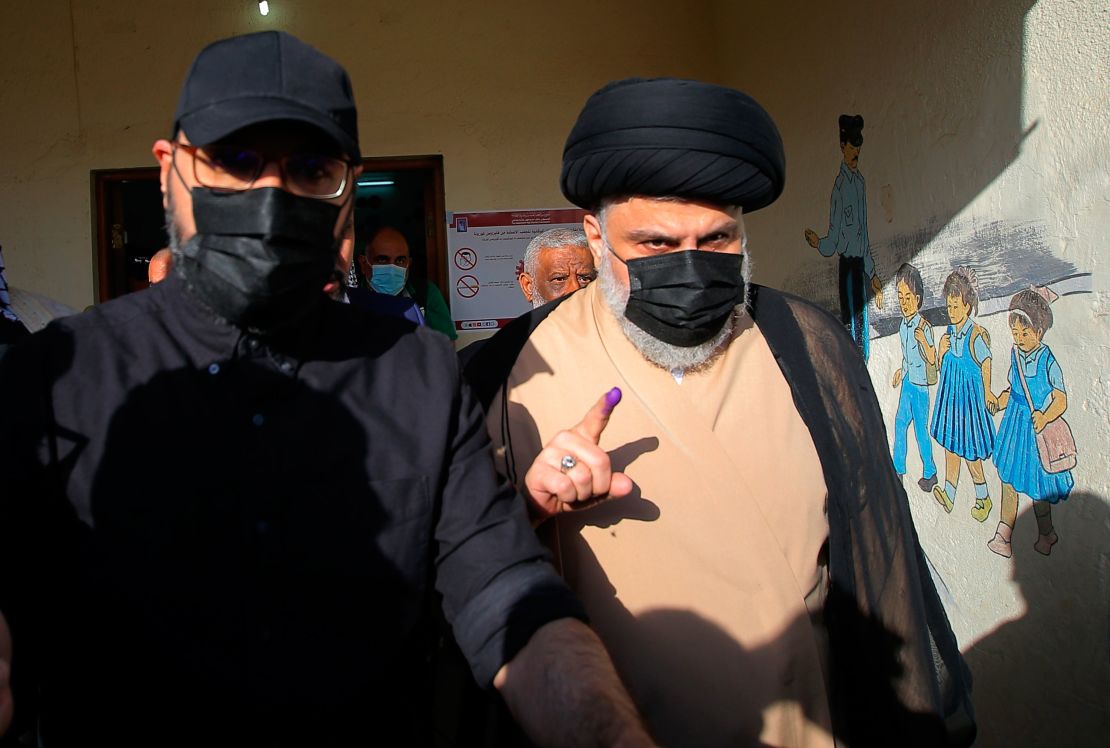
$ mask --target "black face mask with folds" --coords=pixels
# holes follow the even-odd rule
[[[743,255],[699,250],[687,250],[625,261],[617,258],[627,266],[629,278],[629,299],[624,314],[628,320],[657,339],[681,347],[691,347],[712,339],[722,328],[736,307],[744,298],[744,282],[742,276]]]
[[[322,289],[335,268],[338,241],[334,234],[341,207],[319,200],[297,196],[277,188],[261,188],[226,194],[198,186],[191,190],[197,234],[181,248],[180,271],[192,293],[217,314],[240,328],[264,334],[275,333],[295,322],[325,298]]]

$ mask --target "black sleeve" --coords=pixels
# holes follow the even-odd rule
[[[29,337],[30,333],[21,321],[11,319],[0,314],[0,346],[16,343]]]
[[[483,410],[487,410],[501,386],[505,382],[521,351],[532,333],[561,303],[573,294],[566,295],[532,310],[514,319],[491,338],[471,344],[459,352],[459,360],[464,369],[464,377],[472,389]]]
[[[52,558],[46,547],[44,516],[55,493],[49,470],[50,423],[48,393],[51,380],[47,367],[40,365],[36,335],[16,345],[0,347],[0,608],[11,631],[14,663],[10,675],[16,705],[13,724],[1,745],[22,745],[37,720],[38,672],[41,660],[45,607],[51,589],[47,580]]]
[[[586,620],[584,608],[549,563],[548,555],[529,524],[523,498],[507,483],[496,477],[484,416],[468,385],[459,386],[448,450],[450,455],[444,478],[441,511],[436,524],[437,560],[437,588],[444,598],[444,611],[477,682],[487,688],[500,667],[512,659],[539,627],[554,620],[569,617]]]

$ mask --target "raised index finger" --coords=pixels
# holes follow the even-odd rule
[[[603,395],[599,399],[590,409],[582,420],[576,425],[571,430],[595,444],[599,443],[600,437],[609,420],[611,413],[623,397],[620,388],[614,387]]]

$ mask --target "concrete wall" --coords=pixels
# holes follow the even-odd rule
[[[836,259],[822,257],[803,239],[804,228],[827,232],[831,188],[840,165],[837,115],[861,113],[866,120],[858,170],[865,176],[871,249],[886,288],[883,308],[871,307],[871,372],[893,438],[899,391],[890,385],[902,355],[897,335],[878,336],[901,320],[891,277],[902,262],[912,261],[924,275],[926,307],[944,315],[943,280],[958,264],[975,267],[984,295],[979,320],[992,337],[994,393],[1005,388],[1012,339],[1006,311],[1011,295],[1024,284],[1049,284],[1064,295],[1052,305],[1056,323],[1043,337],[1064,370],[1070,422],[1080,451],[1072,495],[1052,511],[1059,542],[1047,558],[1032,549],[1038,533],[1028,497],[1021,495],[1010,560],[986,549],[999,519],[1000,480],[990,459],[983,464],[994,508],[983,524],[971,518],[972,482],[964,466],[952,514],[916,486],[922,468],[911,433],[906,486],[923,546],[946,584],[950,615],[975,676],[982,746],[1102,745],[1110,728],[1110,655],[1107,644],[1110,583],[1110,477],[1105,456],[1110,439],[1110,293],[1105,266],[1110,213],[1108,200],[1110,9],[1104,2],[945,2],[934,3],[789,4],[718,4],[719,24],[737,35],[721,59],[726,82],[749,91],[766,105],[781,126],[788,156],[787,188],[781,200],[748,220],[756,279],[800,293],[838,311]],[[943,479],[943,450],[934,442],[932,449]],[[939,318],[933,333],[939,338],[948,320]]]
[[[289,30],[340,60],[351,74],[359,107],[362,148],[366,155],[444,154],[447,210],[561,207],[557,178],[563,140],[584,99],[607,80],[634,74],[711,78],[718,66],[703,37],[712,8],[690,9],[657,0],[608,2],[434,2],[319,0],[310,3],[273,0],[269,17],[259,16],[256,3],[203,0],[194,3],[72,0],[45,0],[32,4],[0,4],[0,205],[0,235],[11,285],[49,294],[79,309],[94,301],[89,170],[154,165],[149,149],[154,138],[168,136],[178,91],[190,61],[203,44],[224,36],[272,28]]]

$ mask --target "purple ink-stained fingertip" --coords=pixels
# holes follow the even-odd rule
[[[619,387],[615,387],[606,393],[605,400],[607,414],[612,411],[622,398],[622,393]]]

